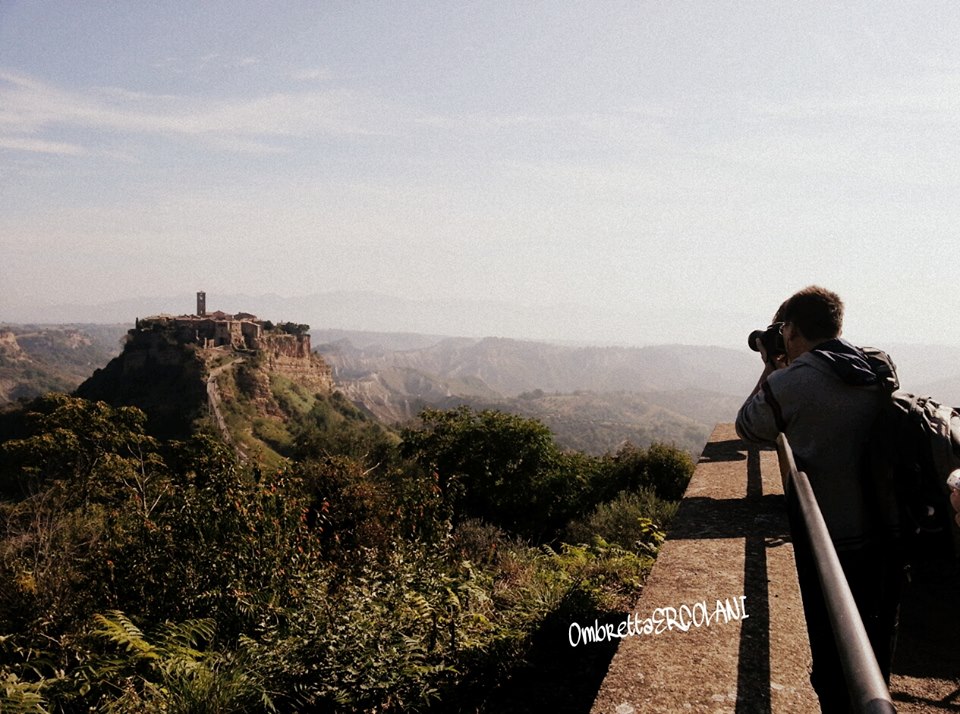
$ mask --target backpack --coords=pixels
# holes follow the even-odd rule
[[[924,552],[957,550],[952,538],[953,510],[949,502],[949,489],[945,482],[952,472],[960,468],[960,411],[943,405],[929,397],[900,392],[895,366],[887,354],[873,348],[862,348],[879,379],[881,391],[885,394],[883,405],[873,426],[867,445],[865,493],[868,505],[874,514],[882,537],[896,541],[906,557],[911,560]]]

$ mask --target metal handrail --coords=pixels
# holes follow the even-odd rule
[[[809,538],[814,561],[849,693],[855,711],[870,714],[896,712],[848,583],[841,566],[821,512],[806,474],[798,470],[787,437],[781,433],[776,442],[784,489],[787,499],[795,497]]]

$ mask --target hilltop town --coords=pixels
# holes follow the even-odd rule
[[[158,333],[173,337],[180,344],[195,344],[202,348],[230,347],[235,350],[250,351],[279,350],[291,357],[308,357],[311,352],[309,325],[288,322],[275,324],[268,320],[259,320],[256,315],[244,312],[229,314],[221,311],[207,312],[205,292],[198,292],[196,314],[175,316],[160,315],[136,319],[135,328],[129,332],[132,338],[145,333]]]
[[[319,395],[332,395],[333,381],[330,367],[312,351],[308,325],[296,323],[273,323],[246,312],[231,314],[220,311],[207,312],[205,292],[198,292],[196,314],[175,316],[163,314],[139,318],[128,332],[122,353],[76,388],[76,395],[92,400],[101,400],[115,406],[133,405],[147,413],[149,429],[162,436],[182,438],[194,431],[197,421],[209,414],[227,443],[255,442],[248,422],[259,419],[258,424],[275,423],[274,432],[281,429],[293,403],[308,409]],[[233,414],[234,432],[227,428]]]

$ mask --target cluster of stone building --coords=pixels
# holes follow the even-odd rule
[[[282,343],[284,353],[289,356],[306,357],[311,353],[310,337],[305,330],[298,330],[293,333],[274,327],[271,323],[259,320],[256,315],[243,312],[231,314],[220,311],[206,312],[205,292],[197,292],[197,314],[176,316],[162,315],[136,319],[135,333],[142,334],[148,332],[162,333],[173,337],[180,344],[196,344],[203,348],[228,347],[236,350],[257,351],[276,349]]]

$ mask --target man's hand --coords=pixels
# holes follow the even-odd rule
[[[766,349],[761,341],[758,337],[755,342],[757,349],[760,354],[763,361],[764,367],[763,371],[756,385],[749,396],[751,397],[758,393],[761,389],[763,384],[771,373],[785,364],[779,365],[775,362],[768,360]]]
[[[763,343],[760,338],[756,338],[755,344],[763,362],[765,367],[765,374],[768,374],[774,370],[779,369],[786,366],[786,356],[781,354],[776,356],[773,360],[770,359]]]

